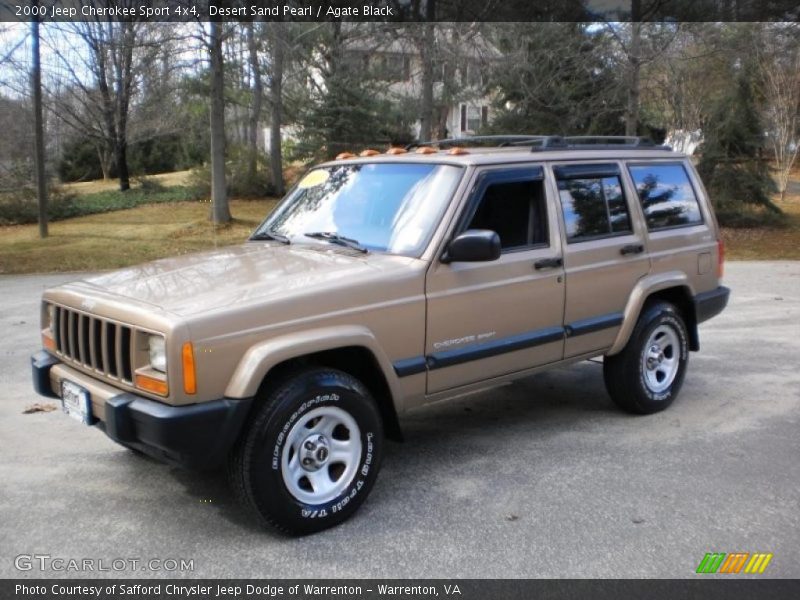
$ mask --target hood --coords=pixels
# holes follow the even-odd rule
[[[246,244],[195,254],[161,260],[105,274],[69,285],[75,290],[90,294],[93,290],[102,295],[111,294],[151,305],[180,316],[188,316],[229,307],[289,300],[293,297],[356,284],[365,285],[406,267],[418,260],[412,258],[374,253],[366,254],[330,245],[280,245],[270,242],[251,242]]]

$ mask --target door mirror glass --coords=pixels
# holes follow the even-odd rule
[[[499,236],[495,231],[479,229],[471,229],[462,233],[451,241],[442,262],[475,262],[492,261],[498,259],[501,254],[501,241]]]

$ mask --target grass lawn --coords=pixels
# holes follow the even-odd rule
[[[197,251],[244,241],[276,204],[275,198],[255,201],[233,200],[230,205],[234,220],[230,225],[216,229],[208,222],[209,202],[183,202],[171,204],[151,205],[59,221],[49,224],[50,236],[44,240],[39,239],[37,225],[25,225],[0,227],[0,274],[113,269],[159,258]]]
[[[741,229],[723,228],[722,234],[726,247],[726,258],[736,260],[800,260],[800,194],[788,194],[786,199],[778,205],[787,215],[787,226],[779,228],[745,228]]]

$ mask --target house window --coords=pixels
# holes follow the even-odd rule
[[[461,132],[475,132],[488,123],[488,107],[482,106],[461,104]]]
[[[477,64],[467,64],[459,69],[462,85],[469,87],[479,87],[483,85],[482,71]]]
[[[378,57],[376,66],[378,71],[377,75],[383,80],[392,82],[407,81],[410,75],[410,61],[408,57],[401,54],[384,54]]]

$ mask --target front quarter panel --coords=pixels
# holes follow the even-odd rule
[[[347,347],[362,347],[368,349],[375,358],[389,385],[393,398],[397,399],[402,398],[403,394],[391,363],[371,331],[365,327],[344,325],[309,330],[276,337],[250,347],[240,361],[225,391],[225,396],[231,398],[246,398],[255,396],[262,381],[273,367],[288,360],[317,352]]]

